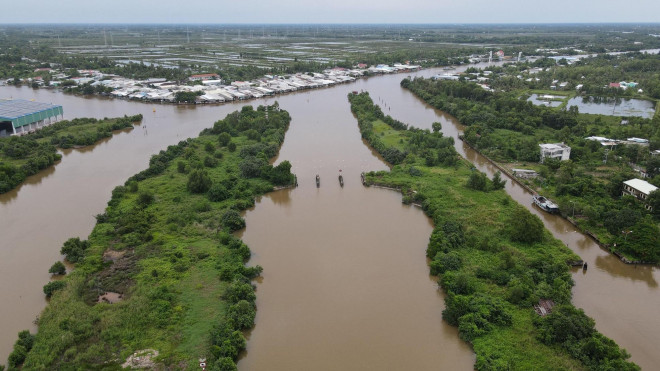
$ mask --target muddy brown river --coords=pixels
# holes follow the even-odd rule
[[[345,85],[248,102],[255,105],[277,101],[293,118],[278,160],[290,160],[299,179],[299,188],[264,195],[246,215],[247,227],[241,236],[255,253],[249,263],[264,266],[263,278],[257,283],[257,325],[249,335],[248,349],[238,364],[241,370],[348,369],[436,369],[471,370],[475,359],[470,347],[458,338],[456,329],[442,322],[443,296],[428,272],[424,252],[433,225],[418,208],[402,205],[399,193],[360,186],[359,172],[388,168],[362,141],[345,95],[352,90],[367,90],[385,113],[417,127],[430,128],[433,121],[441,121],[445,135],[456,137],[462,127],[451,117],[428,106],[398,86],[403,74],[370,78]],[[51,91],[0,86],[0,99],[11,97],[63,104],[66,118],[93,116],[98,118],[143,113],[145,120],[133,130],[121,133],[91,148],[65,151],[62,162],[28,179],[20,188],[0,196],[0,304],[0,363],[4,363],[19,330],[36,329],[32,322],[46,304],[41,288],[49,280],[48,267],[61,257],[58,250],[69,236],[87,237],[96,222],[92,216],[102,212],[113,188],[147,166],[149,157],[166,146],[192,136],[245,103],[197,107],[147,104],[120,100],[74,97]],[[562,219],[533,209],[527,191],[509,181],[505,189],[513,198],[541,217],[548,229],[590,264],[588,272],[575,271],[574,303],[595,319],[597,328],[626,348],[644,369],[653,369],[660,361],[656,346],[660,339],[658,268],[624,265]],[[457,151],[491,176],[494,169],[487,161],[457,140]],[[425,70],[415,74],[429,77],[442,70]],[[346,180],[342,189],[337,180],[340,168]],[[321,175],[321,187],[316,189],[314,174]]]

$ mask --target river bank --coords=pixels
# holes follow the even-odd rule
[[[524,369],[578,367],[569,360],[572,354],[586,368],[614,362],[624,369],[639,369],[635,364],[625,362],[627,355],[614,344],[610,345],[612,353],[606,357],[585,353],[576,356],[570,345],[562,340],[542,341],[545,331],[555,331],[544,327],[547,320],[531,314],[531,307],[540,299],[550,299],[559,305],[548,317],[552,321],[566,311],[576,318],[588,318],[570,305],[570,288],[572,284],[567,264],[578,259],[569,249],[544,231],[540,220],[496,191],[470,190],[465,188],[477,174],[472,172],[468,163],[448,159],[457,153],[447,153],[443,146],[436,144],[429,147],[430,143],[440,143],[436,134],[398,128],[397,141],[388,140],[388,136],[374,136],[372,132],[375,123],[392,121],[383,115],[379,108],[375,107],[366,93],[349,95],[353,111],[357,116],[362,135],[369,141],[377,141],[381,151],[392,150],[381,143],[394,143],[399,151],[410,151],[401,165],[394,166],[391,172],[367,173],[367,183],[388,184],[393,187],[402,189],[404,202],[416,201],[421,203],[425,212],[434,220],[435,228],[426,254],[431,260],[431,273],[439,275],[439,282],[448,295],[442,318],[458,327],[461,338],[471,343],[477,355],[476,369],[490,369],[497,367]],[[593,321],[587,336],[579,335],[575,340],[585,343],[604,337],[593,330]],[[549,264],[555,272],[545,279],[526,281],[524,277],[531,274],[547,275],[549,267],[544,264]],[[540,228],[536,238],[529,235],[535,228]],[[506,277],[501,277],[493,272],[507,271]],[[509,264],[499,260],[506,256],[510,259]],[[543,289],[544,285],[553,285],[551,290]],[[517,268],[512,270],[506,265]]]
[[[255,312],[255,293],[250,281],[261,273],[261,268],[244,266],[251,254],[247,246],[229,233],[243,228],[246,224],[237,212],[254,204],[254,197],[273,190],[275,185],[286,186],[294,181],[287,161],[275,167],[254,156],[275,156],[290,121],[288,113],[275,106],[260,106],[257,110],[248,107],[216,123],[213,128],[202,132],[199,138],[183,141],[152,157],[149,168],[130,178],[124,185],[116,188],[105,212],[96,217],[97,223],[80,258],[66,253],[67,260],[78,261],[76,267],[63,281],[66,286],[55,292],[38,321],[39,328],[32,348],[26,355],[24,368],[59,368],[62,362],[82,367],[123,363],[126,357],[146,349],[155,349],[159,355],[157,364],[173,367],[197,367],[201,357],[210,365],[233,366],[246,341],[241,331],[253,327]],[[109,294],[119,298],[111,302],[100,300]],[[255,130],[255,121],[265,121],[267,111],[267,123]],[[243,125],[230,126],[228,120],[239,119]],[[17,366],[16,357],[10,355],[11,367]],[[260,142],[255,141],[253,132],[260,135]]]

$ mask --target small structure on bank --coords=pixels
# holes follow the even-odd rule
[[[567,161],[570,157],[571,148],[563,143],[553,143],[539,144],[541,158],[540,162],[543,163],[546,158],[555,158],[561,161]]]
[[[512,168],[513,175],[519,178],[524,179],[531,179],[535,178],[539,175],[536,171],[527,169],[520,169],[514,168],[513,170]]]
[[[0,100],[0,136],[16,135],[20,135],[35,131],[56,121],[58,117],[63,118],[63,110],[61,105],[57,105],[23,100]]]
[[[552,300],[548,299],[540,299],[538,304],[534,305],[534,309],[539,316],[545,316],[551,313],[552,309],[555,305],[555,304]]]

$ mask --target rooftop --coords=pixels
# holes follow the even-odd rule
[[[563,143],[547,143],[545,144],[539,144],[539,145],[542,149],[549,150],[569,149],[570,147],[566,145]]]
[[[19,127],[51,117],[63,114],[62,106],[45,103],[23,100],[0,100],[0,121],[10,121],[15,127]]]
[[[624,184],[629,186],[647,195],[654,191],[658,189],[657,187],[643,180],[639,179],[630,179],[632,180],[625,181]]]

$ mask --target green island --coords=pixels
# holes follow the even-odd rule
[[[104,138],[112,137],[114,131],[132,128],[134,124],[142,120],[142,114],[100,120],[93,118],[77,118],[70,120],[63,120],[42,128],[35,132],[22,136],[15,136],[0,138],[0,194],[7,192],[19,185],[29,176],[33,175],[50,166],[61,159],[61,155],[57,153],[57,148],[65,149],[92,145]]]
[[[9,358],[8,369],[121,369],[121,366],[174,369],[197,369],[202,358],[211,370],[235,370],[237,357],[247,344],[242,332],[255,324],[255,293],[250,280],[260,275],[261,267],[249,267],[245,265],[251,254],[249,248],[231,233],[244,227],[245,222],[238,212],[254,205],[255,197],[271,191],[276,187],[288,187],[296,183],[287,160],[274,167],[269,162],[278,152],[290,122],[290,115],[276,104],[269,106],[245,106],[201,132],[199,137],[182,141],[151,157],[148,168],[128,179],[124,185],[115,188],[105,212],[96,216],[97,223],[87,240],[68,239],[61,251],[76,268],[60,280],[52,281],[43,288],[50,301],[38,320],[37,335],[22,331]],[[56,263],[51,270],[55,274],[63,273]]]
[[[391,171],[370,172],[365,175],[365,184],[396,188],[403,192],[403,202],[418,204],[435,224],[427,250],[431,273],[438,276],[438,281],[446,293],[444,319],[458,329],[460,338],[471,344],[476,354],[476,370],[639,370],[638,366],[627,361],[629,354],[594,328],[594,321],[581,310],[571,305],[571,288],[573,284],[568,264],[580,259],[545,229],[540,219],[512,200],[502,189],[504,185],[498,174],[491,180],[475,169],[455,152],[452,138],[443,137],[438,123],[433,124],[433,131],[411,128],[383,114],[367,93],[351,93],[348,98],[364,139],[393,165]],[[540,304],[540,299],[551,300],[555,305],[547,316],[538,315],[533,306]]]
[[[520,181],[558,204],[562,215],[569,218],[582,230],[596,236],[602,244],[628,261],[654,263],[660,262],[660,191],[651,192],[644,203],[629,195],[622,195],[625,181],[642,177],[638,171],[645,171],[647,182],[660,187],[660,157],[650,152],[660,148],[660,116],[656,113],[652,118],[632,117],[580,113],[577,106],[549,107],[526,101],[530,93],[542,91],[530,89],[537,86],[532,81],[526,91],[518,85],[510,90],[488,91],[476,83],[467,81],[446,81],[416,78],[403,80],[401,85],[434,107],[454,115],[465,127],[463,138],[471,146],[512,173],[514,168],[533,170],[539,175],[533,179],[524,179]],[[648,66],[660,60],[656,55],[652,60],[635,62],[597,58],[593,63],[600,65],[607,61],[611,64],[599,67],[577,63],[560,68],[562,76],[579,76],[573,82],[585,81],[587,88],[594,93],[600,92],[600,83],[611,79],[637,76]],[[571,148],[570,159],[564,162],[550,157],[541,163],[539,144],[563,142]],[[618,70],[610,65],[618,62],[631,64],[627,75],[582,79],[589,69],[603,74]],[[493,86],[504,86],[497,81],[510,81],[510,73],[519,73],[519,69],[515,72],[497,69],[502,75],[492,77]],[[551,94],[567,101],[576,92],[558,91]],[[644,145],[626,139],[631,138],[648,138],[648,143]],[[658,94],[650,80],[647,85],[651,94]],[[632,88],[616,93],[629,95]],[[594,136],[606,137],[606,141],[594,139]]]

